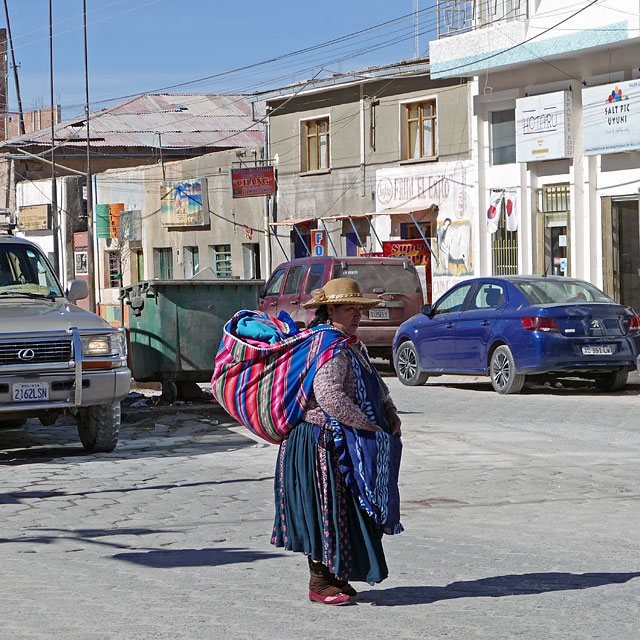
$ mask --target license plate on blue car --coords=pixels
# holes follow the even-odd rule
[[[612,349],[610,345],[590,345],[586,346],[582,346],[582,355],[612,355],[613,353]]]

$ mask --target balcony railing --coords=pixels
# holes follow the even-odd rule
[[[438,33],[438,39],[489,26],[500,22],[528,18],[528,10],[529,0],[438,0],[437,5]]]

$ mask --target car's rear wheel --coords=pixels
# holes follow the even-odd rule
[[[501,394],[516,394],[520,392],[524,385],[526,376],[517,373],[514,360],[510,349],[505,345],[501,345],[493,352],[490,363],[490,373],[492,385],[495,391]]]
[[[405,385],[410,386],[418,386],[424,384],[428,378],[428,373],[420,371],[417,352],[412,342],[406,341],[399,346],[396,356],[396,371],[398,379]]]
[[[599,389],[607,392],[611,392],[620,390],[626,386],[629,372],[625,370],[617,370],[615,371],[598,375],[595,380],[596,385]]]

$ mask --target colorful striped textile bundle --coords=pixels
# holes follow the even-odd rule
[[[228,413],[255,434],[271,443],[279,443],[286,438],[290,430],[301,420],[312,388],[315,372],[329,359],[355,339],[346,336],[329,325],[322,325],[296,332],[293,322],[273,318],[264,312],[243,310],[235,314],[224,327],[222,340],[215,361],[212,383],[213,396]],[[263,337],[270,334],[269,342]]]

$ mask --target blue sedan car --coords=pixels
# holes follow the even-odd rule
[[[424,305],[420,312],[399,327],[393,342],[394,362],[398,378],[408,386],[422,385],[431,376],[453,373],[458,374],[489,375],[494,389],[502,395],[521,392],[527,376],[539,375],[584,377],[595,381],[601,390],[612,391],[625,387],[629,371],[635,368],[640,349],[640,318],[631,307],[617,303],[593,285],[577,279],[548,276],[506,276],[469,279],[453,287],[432,306]]]

